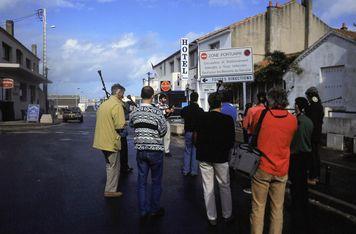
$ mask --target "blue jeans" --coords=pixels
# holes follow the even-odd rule
[[[162,189],[161,184],[162,175],[163,171],[163,152],[159,151],[137,151],[137,160],[138,174],[137,189],[139,208],[141,216],[145,215],[151,212],[155,212],[159,210],[160,206],[160,198]],[[148,173],[151,168],[151,177],[152,183],[151,188],[150,199],[148,196],[147,185],[147,181]]]
[[[193,141],[192,137],[193,133],[191,132],[186,132],[185,135],[185,148],[183,166],[183,173],[186,174],[190,173],[194,175],[197,175],[198,173],[198,163],[196,159],[196,149],[194,145],[193,146]]]

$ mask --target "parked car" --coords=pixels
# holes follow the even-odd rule
[[[81,122],[82,124],[83,120],[83,116],[82,112],[79,107],[69,107],[71,108],[64,109],[63,112],[63,122],[67,122],[69,120],[77,120]]]

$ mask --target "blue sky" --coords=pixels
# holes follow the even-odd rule
[[[150,62],[156,63],[179,48],[179,38],[187,36],[193,39],[201,35],[253,15],[264,12],[269,0],[135,0],[0,0],[0,21],[3,22],[7,19],[14,19],[31,14],[37,9],[46,7],[48,12],[48,25],[56,25],[55,29],[48,28],[48,57],[49,77],[53,82],[49,89],[50,94],[79,94],[94,98],[103,96],[100,81],[96,72],[100,68],[109,88],[112,83],[119,82],[127,88],[127,94],[138,95],[146,72],[150,70]],[[356,0],[313,0],[314,13],[331,26],[339,28],[342,22],[346,22],[351,30],[356,30],[351,24],[356,21]],[[33,17],[22,21],[15,23],[15,36],[28,47],[33,43],[38,44],[40,53],[42,48],[41,22]],[[288,2],[284,0],[278,3]]]

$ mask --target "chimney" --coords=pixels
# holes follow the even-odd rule
[[[31,49],[32,49],[32,53],[37,56],[37,45],[36,44],[32,44]]]
[[[307,49],[311,43],[310,37],[311,33],[311,23],[313,18],[312,5],[312,0],[302,0],[302,4],[305,8],[305,43],[304,48]]]
[[[6,20],[6,30],[10,35],[14,36],[14,21],[10,20]]]
[[[348,30],[348,28],[346,24],[347,23],[342,23],[342,27],[339,29],[346,31]]]
[[[269,4],[267,8],[273,7],[273,5],[272,1],[269,1]]]

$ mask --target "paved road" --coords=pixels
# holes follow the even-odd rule
[[[135,168],[134,173],[120,178],[120,188],[124,196],[118,199],[104,199],[103,194],[105,179],[105,162],[100,153],[91,148],[95,119],[93,115],[87,115],[83,124],[75,123],[70,123],[39,130],[25,130],[0,134],[0,233],[8,234],[15,233],[34,233],[38,234],[47,233],[86,233],[185,233],[249,233],[250,196],[243,193],[241,189],[249,184],[248,180],[237,176],[232,184],[234,211],[237,218],[234,224],[228,225],[221,223],[215,228],[210,228],[206,221],[200,177],[192,178],[183,177],[179,172],[182,164],[183,138],[173,137],[172,146],[173,158],[166,158],[164,164],[164,171],[162,204],[166,209],[166,216],[159,220],[152,220],[144,226],[139,226],[136,192],[136,169],[132,138],[129,138],[130,158],[130,164]],[[352,233],[356,227],[348,220],[340,216],[311,205],[313,229],[314,233]],[[290,222],[288,201],[286,207],[284,233],[292,233]]]

